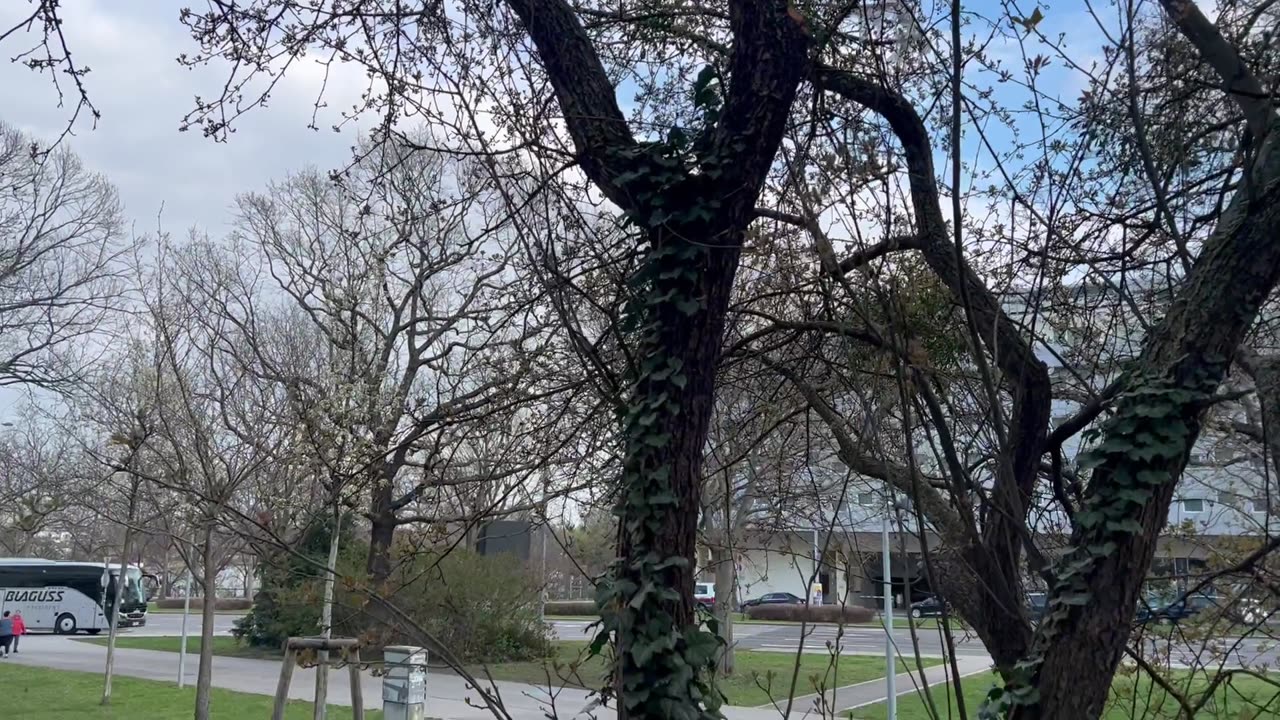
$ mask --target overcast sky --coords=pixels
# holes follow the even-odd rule
[[[95,130],[89,122],[81,122],[69,142],[89,167],[106,175],[119,189],[128,214],[140,233],[153,231],[162,204],[165,230],[180,236],[193,224],[216,236],[226,233],[235,194],[261,188],[267,181],[311,164],[325,170],[342,164],[356,138],[355,131],[307,130],[311,108],[321,77],[318,66],[311,63],[294,68],[277,89],[271,105],[244,117],[227,143],[216,143],[197,132],[178,132],[182,118],[194,105],[193,96],[215,97],[226,75],[226,66],[220,63],[191,71],[177,64],[177,55],[197,48],[178,18],[180,7],[199,5],[191,0],[62,0],[65,32],[78,65],[92,68],[86,80],[92,98],[103,115]],[[48,76],[5,61],[0,64],[0,82],[5,99],[0,118],[41,138],[53,140],[65,125],[71,107],[58,108],[58,96]],[[330,107],[350,106],[340,100],[358,95],[360,74],[347,70],[330,79]],[[0,3],[0,26],[6,29],[30,10],[23,0],[5,0]],[[8,37],[2,49],[6,60],[38,40],[38,29],[27,36]],[[320,127],[330,127],[338,116],[331,114],[327,123],[321,117]]]
[[[321,76],[319,66],[311,63],[296,66],[274,92],[272,104],[243,118],[227,143],[216,143],[197,132],[178,132],[183,117],[194,105],[194,95],[215,96],[226,77],[225,64],[192,70],[177,65],[177,55],[197,48],[178,19],[181,6],[199,4],[188,0],[62,0],[65,32],[78,66],[88,66],[87,87],[102,116],[95,130],[86,117],[66,141],[83,159],[87,167],[103,174],[118,187],[128,217],[138,234],[153,234],[161,208],[163,229],[179,238],[194,226],[217,238],[229,231],[235,196],[309,165],[328,170],[343,165],[356,139],[356,129],[315,131],[306,129]],[[39,41],[38,28],[27,35],[10,36],[0,48],[0,84],[4,98],[0,119],[49,142],[65,129],[72,107],[58,108],[58,96],[49,76],[6,61]],[[331,76],[327,95],[331,107],[349,106],[361,89],[361,74],[344,68]],[[0,0],[0,33],[31,12],[25,0]],[[17,388],[0,389],[0,420],[13,421],[25,394]],[[320,116],[320,127],[331,127],[338,115]]]
[[[274,90],[271,104],[240,119],[228,143],[216,143],[197,132],[178,132],[184,115],[194,107],[194,96],[215,97],[228,75],[223,62],[192,70],[178,65],[176,57],[198,49],[178,17],[182,5],[201,6],[200,0],[62,0],[64,29],[77,65],[92,68],[85,82],[102,116],[95,129],[83,118],[67,142],[91,169],[102,173],[118,187],[128,216],[138,234],[152,234],[163,206],[162,229],[178,237],[194,226],[216,238],[229,231],[236,194],[261,188],[269,181],[311,165],[325,171],[345,164],[359,128],[351,125],[342,132],[307,130],[324,71],[311,61],[296,64]],[[39,41],[38,27],[31,34],[10,36],[0,48],[0,88],[5,89],[0,118],[42,139],[53,140],[64,129],[72,107],[60,107],[51,77],[5,61]],[[1078,0],[1070,0],[1050,10],[1046,23],[1072,31],[1072,41],[1085,57],[1097,54],[1093,47],[1102,41]],[[364,74],[352,67],[335,66],[325,95],[329,108],[349,107],[364,88]],[[1081,81],[1056,63],[1045,80],[1071,98],[1078,94]],[[31,11],[26,0],[0,0],[0,32]],[[1021,66],[1017,44],[1007,39],[988,47],[988,54],[1007,54],[1010,65]],[[332,108],[319,116],[316,124],[327,129],[341,118]],[[0,391],[0,417],[12,411],[14,393]],[[978,0],[977,5],[999,16],[996,0]],[[631,93],[619,92],[624,101]]]

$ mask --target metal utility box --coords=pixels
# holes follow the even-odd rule
[[[409,646],[390,646],[384,649],[384,661],[387,672],[383,680],[383,694],[384,716],[386,720],[425,720],[427,671],[427,652],[424,648]]]

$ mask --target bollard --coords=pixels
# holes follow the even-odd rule
[[[386,673],[383,682],[383,703],[385,720],[425,720],[427,650],[423,648],[410,646],[391,646],[384,649],[384,658]]]

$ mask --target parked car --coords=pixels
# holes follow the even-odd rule
[[[804,604],[804,599],[788,592],[780,592],[776,593],[769,593],[753,599],[748,600],[742,603],[739,608],[739,612],[746,612],[747,608],[763,605],[788,604]]]
[[[1198,593],[1190,595],[1175,595],[1170,598],[1151,594],[1139,600],[1136,617],[1138,623],[1159,622],[1177,623],[1194,617],[1205,611],[1220,610],[1231,622],[1254,623],[1263,619],[1264,615],[1261,605],[1258,601],[1250,598],[1239,598],[1231,601],[1209,593]]]
[[[695,584],[694,598],[696,602],[708,608],[714,608],[715,602],[715,588],[713,583],[706,583],[700,582]]]
[[[1046,593],[1031,593],[1027,595],[1028,614],[1029,618],[1032,623],[1038,623],[1043,617],[1046,611],[1047,597]]]
[[[909,613],[911,617],[917,619],[935,617],[941,617],[944,612],[944,607],[950,615],[950,609],[941,598],[935,595],[931,595],[923,599],[915,602],[910,605]]]

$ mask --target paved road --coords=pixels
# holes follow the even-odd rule
[[[1265,637],[1239,638],[1225,637],[1208,640],[1168,642],[1149,636],[1146,647],[1149,655],[1158,658],[1168,655],[1174,664],[1237,667],[1280,666],[1280,643]],[[885,638],[883,629],[865,626],[844,628],[842,635],[836,626],[818,625],[805,628],[803,648],[805,652],[827,653],[838,644],[842,654],[883,654]],[[801,644],[802,634],[800,625],[736,624],[734,630],[736,646],[740,649],[785,652],[795,652]],[[181,631],[182,614],[150,613],[146,627],[125,629],[122,634],[136,636],[178,636]],[[917,633],[920,655],[927,657],[940,657],[943,653],[943,643],[939,631],[920,629]],[[988,658],[985,649],[976,638],[961,632],[956,634],[957,656],[963,658]],[[589,639],[587,621],[554,621],[552,625],[558,637],[565,639]],[[909,632],[905,629],[895,629],[893,637],[898,653],[909,656],[913,654]],[[217,614],[215,618],[215,634],[229,635],[238,614]],[[201,626],[201,616],[194,614],[188,618],[188,634],[198,636]]]
[[[143,627],[122,629],[122,633],[136,636],[181,636],[182,613],[162,613],[150,612],[147,618],[147,625]],[[220,635],[230,634],[235,621],[243,616],[240,614],[215,614],[214,633]],[[193,612],[188,618],[188,635],[198,635],[202,626],[201,615],[197,612]]]
[[[838,646],[843,654],[883,654],[885,650],[885,631],[881,628],[866,626],[840,628],[830,625],[807,626],[803,633],[800,625],[735,624],[734,637],[737,649],[794,652],[802,645],[806,652],[825,653]],[[943,642],[938,630],[920,630],[916,631],[921,655],[935,657],[943,655]],[[566,639],[583,639],[589,623],[582,621],[556,621],[552,624],[559,638]],[[986,650],[977,640],[957,634],[957,656],[987,658]],[[913,655],[910,633],[905,629],[894,629],[893,638],[898,654]]]
[[[1173,642],[1148,635],[1144,655],[1163,666],[1166,657],[1171,665],[1213,668],[1280,667],[1280,642],[1262,635],[1247,638],[1231,637],[1192,640],[1175,637]],[[838,646],[843,655],[884,654],[886,633],[880,627],[845,627],[842,634],[836,626],[821,625],[806,628],[803,638],[804,652],[825,653]],[[802,634],[800,625],[771,625],[739,624],[734,627],[735,644],[739,649],[785,652],[794,652],[801,646]],[[955,635],[957,657],[964,659],[987,659],[988,654],[977,638],[959,631]],[[917,633],[920,654],[925,657],[942,657],[944,644],[939,630],[919,629]],[[584,639],[588,623],[581,621],[555,621],[556,634],[563,639]],[[894,629],[893,640],[898,654],[910,657],[913,653],[909,630]]]

